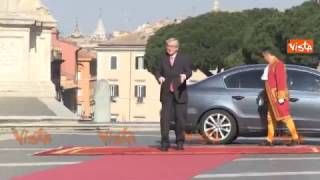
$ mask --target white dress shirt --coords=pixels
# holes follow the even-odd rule
[[[264,70],[264,72],[261,78],[261,80],[265,80],[264,81],[268,80],[268,77],[269,65],[267,65]]]

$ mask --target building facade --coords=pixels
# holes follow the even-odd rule
[[[145,48],[143,44],[132,45],[127,44],[121,45],[102,45],[97,48],[98,70],[98,79],[104,79],[108,80],[110,86],[111,106],[111,115],[113,121],[127,122],[128,121],[138,122],[155,121],[159,121],[160,109],[161,105],[159,101],[160,87],[152,74],[145,69],[143,55],[144,57]]]
[[[78,52],[77,67],[78,65],[77,72],[77,81],[78,89],[77,100],[77,104],[78,114],[82,116],[82,120],[91,120],[93,115],[94,107],[94,94],[96,82],[97,72],[97,70],[96,53],[93,52],[87,49],[82,49]]]
[[[61,60],[59,70],[56,68],[57,64],[52,64],[52,68],[56,71],[54,76],[58,76],[56,73],[60,73],[60,78],[54,77],[55,80],[54,84],[56,85],[56,90],[57,96],[69,110],[76,114],[77,110],[77,95],[76,70],[77,66],[76,64],[77,52],[79,48],[75,43],[60,38],[58,30],[52,30],[52,51],[55,58],[58,55]],[[58,79],[61,82],[57,82]]]

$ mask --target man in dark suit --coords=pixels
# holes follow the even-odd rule
[[[191,60],[189,57],[182,55],[179,51],[179,42],[176,38],[171,38],[166,41],[166,55],[160,59],[159,65],[156,70],[155,75],[161,86],[160,100],[162,104],[161,117],[160,123],[161,127],[161,151],[168,151],[169,145],[170,147],[169,138],[170,123],[173,117],[175,121],[175,132],[176,136],[177,150],[182,150],[184,149],[183,145],[185,140],[184,133],[185,135],[185,123],[187,116],[187,104],[188,100],[186,80],[190,78],[192,74],[191,64]]]

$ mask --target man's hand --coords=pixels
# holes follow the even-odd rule
[[[187,74],[180,74],[180,79],[182,84],[184,81],[185,81],[187,76],[185,75]]]
[[[286,101],[283,99],[278,99],[278,103],[281,104],[282,104]]]
[[[165,78],[161,76],[161,78],[160,76],[158,80],[159,82],[161,85],[165,80]]]

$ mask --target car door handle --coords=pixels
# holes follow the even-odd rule
[[[244,97],[242,96],[232,96],[233,99],[240,100],[244,99]]]
[[[292,102],[296,102],[300,100],[297,98],[290,98],[289,101]]]

